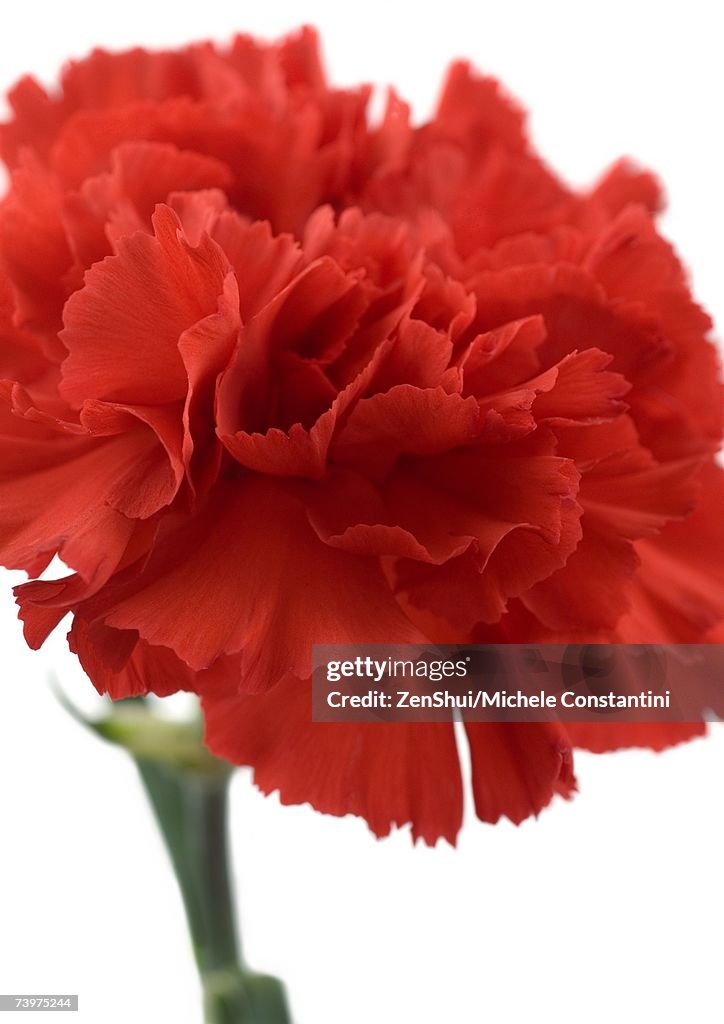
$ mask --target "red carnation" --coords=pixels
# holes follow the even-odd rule
[[[720,472],[714,461],[721,434],[721,394],[708,316],[693,301],[679,260],[653,224],[662,199],[653,176],[620,162],[589,193],[573,193],[531,152],[521,112],[492,81],[454,65],[433,120],[417,128],[394,93],[380,125],[367,118],[368,90],[336,91],[324,79],[313,33],[307,30],[274,46],[239,37],[225,50],[206,44],[171,53],[95,54],[66,68],[58,96],[25,79],[12,91],[13,120],[2,128],[2,152],[14,175],[0,212],[3,395],[0,558],[36,577],[58,553],[73,575],[17,588],[27,639],[35,648],[70,610],[70,644],[97,688],[115,698],[188,689],[201,695],[210,749],[235,763],[253,765],[260,788],[333,814],[362,814],[379,836],[408,821],[423,840],[454,839],[461,824],[461,773],[451,724],[312,725],[309,676],[312,642],[708,642],[724,619]],[[575,788],[570,748],[647,744],[657,749],[701,730],[688,725],[608,726],[467,724],[477,815],[519,821]]]

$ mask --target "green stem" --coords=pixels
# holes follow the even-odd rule
[[[131,698],[115,703],[108,715],[95,721],[85,717],[53,682],[58,700],[77,721],[107,741],[124,748],[135,761],[169,853],[183,899],[204,995],[205,1024],[291,1024],[284,989],[279,979],[251,971],[241,959],[234,910],[234,895],[228,853],[228,792],[232,769],[229,764],[213,756],[204,745],[200,718],[178,723],[155,716],[146,698]]]
[[[205,1024],[290,1024],[282,983],[273,977],[254,973],[245,966],[240,954],[234,911],[233,889],[227,847],[227,805],[230,771],[221,761],[203,771],[137,756],[136,763],[172,861],[183,899],[204,994]]]

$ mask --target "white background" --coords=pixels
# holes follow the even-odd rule
[[[377,843],[358,819],[336,820],[262,798],[241,773],[233,789],[233,830],[245,948],[252,965],[281,974],[289,982],[297,1024],[397,1024],[640,1021],[722,1022],[724,1012],[720,980],[724,914],[722,866],[724,731],[718,724],[710,738],[666,753],[629,752],[603,758],[576,756],[581,795],[517,829],[506,824],[491,829],[469,816],[457,850],[412,848],[406,832]],[[430,110],[446,62],[459,55],[500,76],[532,112],[532,133],[548,159],[570,182],[587,183],[622,152],[633,155],[662,173],[673,208],[663,225],[687,258],[699,297],[723,324],[721,101],[724,83],[715,3],[465,3],[453,0],[423,8],[393,2],[244,4],[209,0],[170,4],[126,0],[119,4],[26,0],[4,9],[0,40],[0,86],[28,70],[48,82],[64,59],[97,45],[174,44],[200,37],[226,38],[236,29],[272,36],[308,21],[322,28],[329,70],[337,82],[393,82],[421,116]],[[129,761],[71,722],[48,691],[47,674],[53,667],[77,700],[89,703],[90,689],[64,651],[62,634],[40,655],[25,649],[8,591],[21,574],[0,576],[0,992],[79,992],[85,1024],[200,1024],[199,993],[181,909],[164,854]]]

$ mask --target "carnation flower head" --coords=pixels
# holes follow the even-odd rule
[[[462,779],[452,723],[312,724],[310,681],[312,643],[512,642],[710,642],[720,638],[724,607],[721,472],[714,461],[721,434],[721,392],[709,318],[692,298],[682,264],[654,225],[662,196],[653,176],[622,160],[589,191],[570,190],[532,151],[520,108],[498,86],[461,63],[452,67],[432,120],[415,127],[406,104],[391,92],[379,124],[367,116],[369,89],[339,90],[327,84],[311,29],[270,45],[239,36],[227,48],[205,44],[171,52],[95,53],[66,67],[57,93],[24,78],[11,93],[13,113],[0,138],[13,177],[0,211],[1,434],[0,557],[36,578],[58,554],[71,575],[25,583],[17,591],[27,641],[36,648],[70,611],[69,644],[98,690],[115,698],[189,690],[201,696],[210,750],[253,768],[260,788],[333,814],[362,814],[378,836],[409,821],[415,837],[455,840],[462,818]],[[521,820],[574,789],[572,747],[663,746],[703,731],[699,724],[466,723],[476,810],[483,821]]]

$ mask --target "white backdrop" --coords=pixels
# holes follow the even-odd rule
[[[646,752],[576,757],[581,794],[569,804],[560,802],[524,826],[482,826],[470,814],[458,848],[412,849],[406,832],[377,843],[358,819],[332,819],[262,798],[240,774],[233,789],[234,861],[239,880],[243,940],[252,965],[281,974],[289,982],[297,1024],[397,1024],[559,1022],[722,1021],[720,978],[724,915],[721,852],[724,835],[724,727],[716,725],[710,738],[657,756]],[[204,36],[224,39],[237,29],[272,36],[308,21],[322,28],[330,72],[338,82],[393,82],[422,117],[430,108],[446,62],[459,55],[500,76],[532,111],[533,134],[549,160],[572,182],[587,183],[618,155],[628,152],[662,173],[673,205],[663,224],[691,267],[698,296],[724,324],[720,253],[722,157],[720,103],[724,88],[716,6],[704,0],[670,8],[642,2],[478,4],[452,0],[423,9],[387,1],[348,6],[313,1],[252,5],[215,0],[169,4],[125,0],[120,4],[23,0],[0,24],[0,85],[4,88],[26,70],[49,82],[64,59],[95,46],[168,45]],[[2,656],[0,683],[0,992],[79,992],[85,1024],[200,1024],[199,995],[182,912],[165,856],[129,761],[70,721],[49,693],[46,676],[53,667],[78,700],[92,703],[90,689],[65,653],[62,634],[40,655],[25,649],[8,590],[20,574],[0,575]]]

